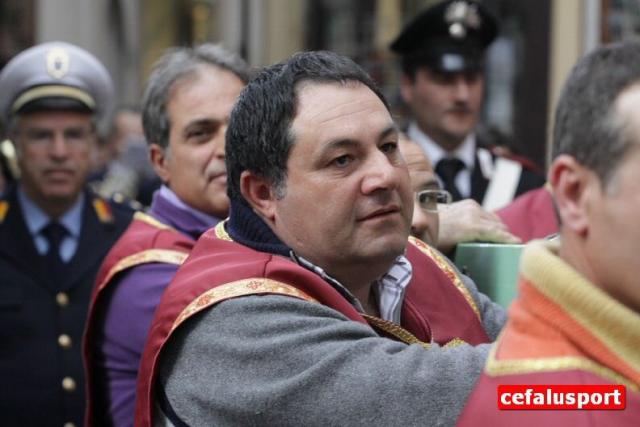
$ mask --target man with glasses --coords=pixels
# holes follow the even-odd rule
[[[451,196],[446,190],[442,190],[431,165],[419,146],[402,134],[400,137],[398,147],[407,165],[412,189],[415,195],[413,213],[411,225],[411,235],[436,248],[438,241],[439,225],[438,204],[447,205],[451,203]]]
[[[420,147],[402,133],[399,143],[399,148],[408,166],[412,186],[416,196],[411,230],[411,234],[443,252],[448,253],[459,243],[477,240],[500,243],[518,243],[518,239],[509,232],[505,224],[493,213],[483,210],[474,200],[467,200],[452,202],[452,198],[449,192],[441,189],[430,161]]]
[[[7,135],[14,143],[21,175],[17,183],[0,203],[0,332],[3,339],[0,354],[0,425],[81,425],[85,405],[83,370],[80,351],[82,333],[92,286],[100,262],[130,221],[132,211],[99,198],[84,189],[95,144],[97,124],[106,119],[112,104],[113,92],[111,79],[103,65],[89,53],[73,45],[55,42],[35,46],[14,57],[5,67],[0,75],[0,117]]]
[[[136,425],[146,426],[169,420],[172,425],[452,425],[486,356],[486,343],[496,338],[505,314],[462,277],[443,256],[424,243],[409,237],[414,201],[406,164],[398,150],[398,133],[385,100],[367,74],[351,60],[330,52],[305,52],[263,70],[241,93],[230,119],[226,139],[226,156],[231,217],[203,235],[165,292],[152,325],[139,372]]]

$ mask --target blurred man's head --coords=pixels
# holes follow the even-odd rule
[[[439,226],[439,218],[437,210],[438,195],[443,194],[440,190],[440,186],[430,161],[419,146],[404,135],[402,135],[399,141],[399,145],[400,151],[406,162],[409,172],[412,189],[414,193],[414,206],[411,229],[411,234],[425,242],[433,247],[437,247]]]
[[[111,159],[117,158],[125,151],[128,140],[132,137],[137,137],[144,138],[144,131],[142,125],[142,115],[140,111],[132,107],[123,107],[118,109],[114,115],[112,126],[108,141]]]
[[[352,281],[355,270],[364,271],[363,280],[377,277],[388,270],[396,257],[404,252],[409,232],[413,205],[408,172],[398,149],[398,132],[384,98],[366,73],[350,59],[329,52],[309,52],[296,55],[282,63],[266,68],[244,90],[232,114],[227,137],[227,160],[230,178],[229,191],[233,210],[237,203],[248,204],[296,254],[307,259],[345,283]]]
[[[73,45],[54,41],[35,46],[14,57],[5,67],[0,75],[0,112],[9,136],[15,142],[19,167],[21,171],[21,187],[28,196],[48,214],[55,217],[65,212],[77,199],[86,180],[96,140],[96,126],[107,119],[113,104],[113,88],[111,80],[105,68],[93,55]]]
[[[165,184],[185,203],[203,212],[223,218],[228,214],[228,206],[224,140],[230,114],[237,97],[249,78],[249,69],[240,58],[216,45],[202,45],[192,49],[184,48],[171,50],[160,59],[149,79],[143,101],[143,126],[150,149],[151,160],[157,173]]]
[[[625,43],[600,48],[583,58],[573,69],[564,87],[556,112],[553,137],[553,160],[549,175],[561,220],[562,256],[579,271],[598,286],[631,308],[640,312],[640,287],[637,279],[640,274],[640,266],[634,259],[640,248],[640,220],[637,214],[640,206],[640,43]]]
[[[401,92],[404,101],[410,106],[413,116],[421,130],[446,150],[453,150],[472,132],[478,122],[484,89],[483,63],[485,49],[495,37],[497,30],[496,21],[481,4],[468,0],[446,0],[425,10],[407,25],[391,45],[391,49],[401,56],[402,71]]]

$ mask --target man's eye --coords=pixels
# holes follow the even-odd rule
[[[419,193],[418,194],[418,199],[420,204],[426,206],[432,206],[436,204],[437,202],[437,198],[435,194],[428,192],[421,192]]]
[[[465,82],[466,80],[467,84],[473,84],[477,82],[480,78],[480,75],[482,75],[478,72],[468,72],[464,74]]]
[[[433,79],[437,84],[444,85],[450,85],[454,83],[455,81],[455,74],[453,73],[435,73],[433,77]]]
[[[387,153],[392,153],[396,151],[397,149],[397,143],[393,142],[389,142],[391,143],[386,143],[381,146],[380,148],[382,152]]]
[[[72,130],[68,130],[64,132],[65,139],[82,139],[86,137],[86,133],[82,130],[78,130],[74,129]]]
[[[338,167],[344,167],[348,166],[351,162],[353,158],[349,155],[342,155],[332,160],[331,164],[334,165]]]
[[[188,133],[188,139],[189,139],[196,142],[205,142],[209,140],[213,137],[213,133],[211,130],[205,129],[202,129],[198,130],[194,130]]]
[[[45,131],[32,131],[27,133],[27,138],[31,140],[45,140],[50,139],[53,137],[51,132]]]

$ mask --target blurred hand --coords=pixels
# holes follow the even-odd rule
[[[520,239],[509,232],[506,226],[495,213],[486,211],[475,201],[471,199],[465,199],[451,204],[439,206],[439,220],[438,249],[446,254],[459,243],[478,241],[496,243],[521,243]]]

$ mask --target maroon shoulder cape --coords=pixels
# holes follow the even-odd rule
[[[482,425],[527,427],[554,426],[640,426],[640,355],[638,343],[640,316],[617,302],[583,278],[574,270],[549,251],[539,248],[553,244],[536,242],[528,246],[522,256],[518,298],[511,305],[507,324],[492,349],[483,372],[458,421],[458,426],[477,426],[480,419]],[[498,408],[498,385],[548,385],[592,385],[613,384],[626,386],[626,410],[502,410]]]
[[[199,312],[227,299],[260,294],[275,294],[289,296],[323,304],[343,314],[352,321],[367,324],[367,320],[337,291],[319,276],[284,257],[254,250],[232,241],[221,223],[201,237],[189,257],[165,292],[152,324],[139,371],[136,411],[136,426],[152,426],[153,406],[153,390],[162,350],[174,331],[187,319]],[[443,344],[463,341],[473,345],[490,342],[482,326],[478,307],[459,277],[445,258],[422,242],[412,239],[405,254],[413,266],[413,277],[407,288],[400,326],[416,339],[428,343],[432,341]],[[391,335],[395,339],[403,340],[401,336]]]
[[[515,199],[512,203],[495,212],[507,226],[510,232],[520,238],[525,242],[535,239],[542,238],[558,232],[559,228],[552,197],[550,190],[545,186],[525,193]]]
[[[138,212],[125,232],[111,249],[101,266],[97,275],[89,307],[83,342],[83,359],[86,375],[86,385],[87,406],[85,414],[85,424],[90,427],[93,423],[93,412],[95,403],[93,393],[93,367],[92,361],[93,343],[96,314],[102,302],[105,291],[121,273],[135,266],[147,263],[163,263],[180,264],[184,261],[196,242],[188,236],[158,221],[149,215]]]

